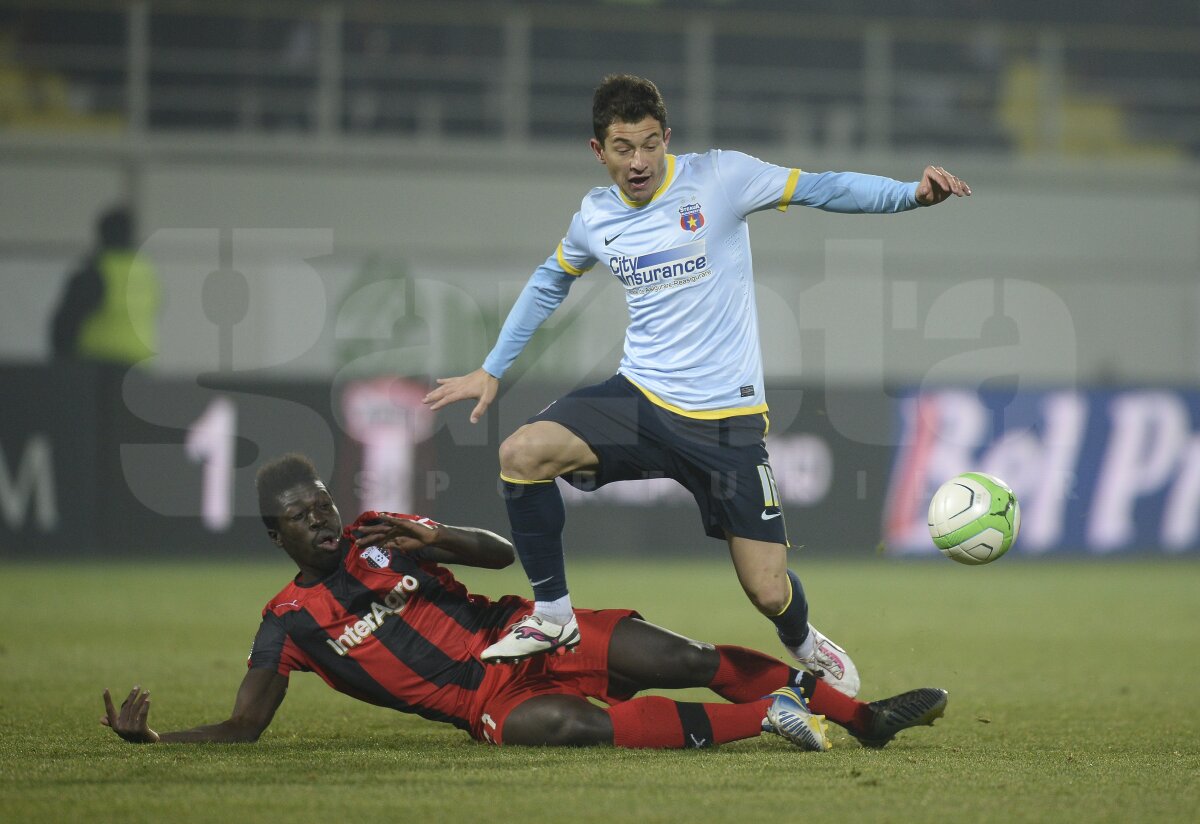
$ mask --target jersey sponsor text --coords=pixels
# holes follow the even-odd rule
[[[382,624],[387,617],[401,612],[406,604],[411,593],[416,591],[418,584],[417,579],[411,575],[405,575],[385,597],[383,603],[377,601],[372,604],[370,611],[353,624],[346,624],[343,628],[343,634],[335,639],[330,638],[325,641],[339,656],[346,656],[352,648],[364,643]]]
[[[703,239],[659,252],[635,256],[616,256],[609,259],[609,268],[627,289],[655,284],[694,275],[703,275],[710,266]]]

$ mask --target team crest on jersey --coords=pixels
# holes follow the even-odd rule
[[[362,551],[361,556],[367,563],[370,566],[377,569],[383,569],[389,567],[391,559],[390,551],[384,548],[373,546]]]
[[[695,232],[705,225],[705,219],[701,211],[701,206],[697,203],[686,203],[678,210],[681,216],[680,221],[681,228],[687,231]]]

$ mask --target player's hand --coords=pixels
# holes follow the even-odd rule
[[[972,195],[970,187],[961,179],[951,174],[942,167],[938,166],[927,166],[919,183],[916,190],[916,200],[923,206],[937,205],[952,195],[960,197]]]
[[[122,704],[119,714],[114,705],[108,689],[103,692],[106,715],[100,719],[100,723],[109,727],[124,740],[133,743],[158,743],[159,735],[148,726],[148,715],[150,706],[149,691],[144,691],[136,685]]]
[[[449,378],[438,378],[436,382],[440,385],[425,396],[423,403],[430,405],[431,410],[435,411],[449,404],[466,399],[479,399],[470,416],[471,423],[477,423],[497,395],[499,384],[499,380],[480,368],[466,375]]]
[[[355,530],[355,535],[360,545],[375,545],[403,552],[411,552],[436,543],[439,532],[438,528],[418,521],[394,517],[380,512],[378,520],[361,526]]]

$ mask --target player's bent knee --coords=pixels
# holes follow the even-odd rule
[[[756,587],[752,589],[747,589],[747,594],[754,605],[762,614],[769,616],[779,615],[788,605],[791,594],[790,584],[785,580],[786,585],[780,586],[772,583]]]
[[[715,673],[720,663],[720,657],[714,645],[702,642],[690,641],[680,649],[678,660],[690,680],[700,683],[707,683]]]
[[[584,711],[568,711],[559,715],[553,727],[548,733],[546,744],[558,746],[589,746],[612,742],[612,726],[607,713],[595,707],[591,707]]]
[[[507,477],[520,480],[547,480],[572,471],[595,468],[596,458],[590,447],[568,430],[556,424],[547,422],[536,422],[521,427],[502,442],[499,452],[501,473]]]
[[[605,711],[581,698],[570,696],[543,696],[527,701],[514,710],[505,724],[504,739],[507,744],[555,746],[590,746],[612,742],[612,724]]]
[[[499,458],[501,473],[509,477],[525,480],[541,480],[556,475],[550,465],[552,457],[545,441],[531,434],[528,427],[522,427],[503,441],[499,450]]]

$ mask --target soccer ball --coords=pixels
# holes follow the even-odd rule
[[[928,524],[933,541],[943,555],[957,562],[970,565],[986,564],[999,558],[1009,550],[1016,538],[1020,528],[1020,511],[1018,502],[1011,488],[997,477],[978,472],[968,472],[947,481],[933,495],[928,512]]]

